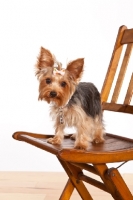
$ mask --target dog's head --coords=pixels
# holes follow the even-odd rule
[[[57,61],[54,55],[52,55],[50,51],[42,47],[41,48],[40,53],[36,66],[36,74],[40,83],[39,88],[39,99],[47,101],[49,103],[55,103],[58,107],[66,105],[69,100],[74,92],[77,84],[78,84],[82,75],[84,63],[84,59],[83,58],[79,58],[68,63],[66,69],[62,68],[62,64]]]

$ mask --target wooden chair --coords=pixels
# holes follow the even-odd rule
[[[69,178],[67,183],[59,199],[62,200],[69,200],[75,187],[82,199],[87,200],[91,200],[93,199],[90,193],[85,186],[84,182],[86,182],[105,191],[106,192],[111,194],[114,199],[119,200],[133,200],[133,196],[127,186],[120,174],[117,168],[108,168],[107,165],[109,163],[121,162],[125,162],[133,160],[133,139],[130,139],[116,135],[110,134],[106,134],[104,144],[90,144],[88,151],[80,150],[73,149],[74,141],[70,139],[70,135],[65,136],[63,144],[59,146],[52,145],[46,142],[47,138],[51,137],[51,135],[47,135],[37,134],[25,132],[16,132],[12,135],[14,139],[26,142],[39,148],[55,155],[63,167],[67,174]],[[109,67],[105,79],[101,93],[101,95],[103,110],[133,114],[133,106],[129,105],[130,104],[133,91],[133,73],[132,75],[127,90],[123,104],[118,104],[117,102],[124,78],[131,53],[133,44],[133,29],[129,29],[125,26],[121,26],[119,29]],[[110,102],[108,102],[108,99],[114,79],[115,75],[118,70],[118,65],[124,44],[126,47],[125,54],[119,71],[118,76],[113,94]],[[95,174],[101,177],[101,181],[98,181],[84,174],[83,170],[85,170]],[[117,127],[117,121],[115,125]]]

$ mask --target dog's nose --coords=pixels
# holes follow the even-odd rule
[[[57,93],[55,91],[51,91],[50,93],[50,97],[52,97],[53,98],[57,96]]]

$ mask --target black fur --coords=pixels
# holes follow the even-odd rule
[[[101,106],[101,101],[100,94],[97,89],[94,85],[93,83],[87,82],[80,82],[77,86],[75,93],[72,96],[68,104],[68,106],[72,106],[72,104],[75,104],[80,105],[87,115],[93,117],[93,118],[97,115],[101,115],[102,111]]]

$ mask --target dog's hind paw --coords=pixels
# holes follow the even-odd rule
[[[104,141],[105,141],[103,137],[96,137],[93,141],[92,143],[95,144],[104,143]]]

